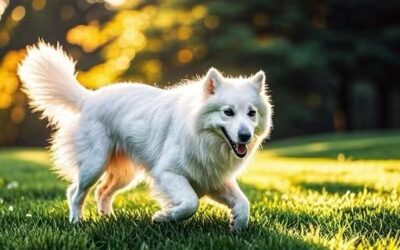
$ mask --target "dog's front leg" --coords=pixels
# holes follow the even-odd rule
[[[212,193],[209,197],[227,206],[231,209],[231,216],[229,228],[234,231],[239,231],[248,224],[249,218],[249,213],[250,209],[248,200],[241,190],[236,180],[231,180],[226,182],[224,186],[216,192]]]
[[[155,213],[153,217],[153,221],[155,222],[176,221],[186,219],[190,217],[195,213],[198,208],[199,204],[198,196],[191,186],[188,180],[184,176],[168,171],[163,171],[155,176],[155,184],[154,188],[155,194],[162,206],[162,210]]]

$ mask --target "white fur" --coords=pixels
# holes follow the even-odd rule
[[[272,110],[268,97],[265,93],[265,74],[261,71],[251,78],[225,78],[215,69],[211,68],[205,77],[165,90],[142,84],[122,83],[107,86],[95,91],[90,91],[82,87],[74,77],[74,63],[62,50],[40,42],[37,47],[28,48],[28,55],[19,67],[19,74],[34,109],[42,112],[57,129],[52,141],[52,149],[57,171],[72,183],[67,192],[70,209],[70,220],[75,223],[81,218],[84,199],[91,186],[103,177],[96,194],[100,213],[112,214],[112,201],[115,193],[126,187],[143,171],[152,179],[153,192],[162,209],[153,216],[155,222],[180,220],[187,218],[194,214],[198,207],[200,197],[206,195],[228,206],[232,212],[231,228],[237,231],[247,224],[249,216],[249,203],[236,182],[237,171],[243,168],[270,131]],[[230,138],[238,144],[238,128],[245,127],[251,134],[251,138],[247,145],[249,153],[243,158],[236,158],[220,127],[224,127]],[[233,108],[235,115],[231,118],[224,113],[225,108]],[[256,110],[256,114],[253,118],[247,114],[250,107]]]

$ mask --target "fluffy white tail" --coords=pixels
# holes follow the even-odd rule
[[[79,84],[75,77],[75,62],[62,50],[61,46],[54,47],[43,42],[39,42],[37,46],[27,48],[27,55],[19,67],[18,72],[20,78],[23,84],[23,89],[30,99],[30,104],[34,111],[42,111],[43,117],[47,117],[51,125],[58,125],[65,115],[67,115],[65,111],[69,111],[69,113],[78,113],[84,100],[90,95],[91,91]]]

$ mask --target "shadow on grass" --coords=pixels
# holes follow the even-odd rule
[[[327,215],[314,214],[288,210],[274,209],[263,210],[262,221],[255,221],[254,216],[248,227],[239,233],[232,233],[227,229],[228,221],[226,216],[220,216],[214,213],[207,214],[204,210],[199,212],[192,219],[182,222],[155,224],[151,223],[151,211],[147,210],[135,211],[131,214],[127,213],[117,213],[115,218],[102,218],[98,220],[89,220],[76,226],[66,224],[67,231],[73,229],[85,233],[88,239],[88,244],[93,244],[97,248],[137,248],[164,249],[327,249],[325,247],[285,232],[299,232],[313,228],[321,228],[320,237],[331,238],[341,231],[343,226],[349,228],[344,231],[343,238],[350,240],[357,234],[363,236],[372,244],[383,236],[388,237],[395,237],[395,232],[400,230],[400,215],[394,211],[371,207],[357,207],[342,210],[338,213]],[[341,219],[341,224],[332,223],[332,219]]]
[[[65,188],[53,187],[55,188],[49,189],[45,189],[41,187],[40,187],[35,188],[13,189],[12,190],[2,189],[0,189],[0,197],[6,202],[12,202],[16,200],[22,199],[39,201],[49,201],[59,199],[65,199]]]
[[[137,210],[127,211],[123,210],[117,211],[116,218],[100,218],[90,219],[77,225],[71,225],[67,220],[67,212],[65,208],[54,209],[56,214],[46,213],[42,210],[52,209],[53,201],[64,196],[64,187],[49,170],[47,166],[20,160],[16,163],[18,167],[17,172],[12,162],[8,162],[8,167],[0,169],[0,176],[7,176],[7,182],[16,181],[20,183],[20,187],[11,192],[2,188],[1,194],[11,199],[17,195],[24,195],[31,198],[48,202],[41,210],[36,210],[33,218],[26,217],[25,213],[17,214],[17,209],[12,213],[0,216],[0,225],[9,225],[0,230],[0,244],[5,248],[22,248],[28,246],[33,249],[46,247],[51,248],[82,249],[86,248],[107,248],[124,249],[128,248],[175,249],[325,249],[322,245],[316,244],[291,234],[291,232],[300,234],[311,225],[315,228],[320,226],[322,236],[329,238],[339,231],[344,224],[350,223],[349,239],[359,233],[374,240],[387,235],[395,230],[400,230],[399,224],[400,218],[399,214],[392,211],[363,207],[358,210],[352,209],[341,211],[343,215],[330,214],[322,215],[311,213],[303,213],[287,207],[283,209],[265,206],[257,207],[249,226],[241,233],[229,233],[228,228],[228,217],[212,212],[208,214],[208,207],[200,212],[193,218],[184,222],[161,224],[151,224],[151,218],[154,208],[150,208],[144,204]],[[342,194],[349,191],[356,193],[364,191],[364,186],[344,183],[298,183],[302,188],[322,192],[338,193]],[[252,203],[266,199],[266,191],[274,193],[278,192],[271,189],[264,189],[245,183],[240,184]],[[331,222],[340,219],[340,224]],[[29,171],[35,167],[37,171]]]
[[[345,209],[338,213],[324,216],[296,211],[276,209],[265,209],[262,213],[262,221],[255,221],[254,216],[248,227],[239,233],[232,233],[227,229],[228,225],[227,217],[213,213],[209,213],[205,210],[199,211],[193,218],[183,222],[155,224],[151,223],[151,211],[144,207],[130,213],[116,211],[116,217],[90,219],[75,225],[69,223],[63,211],[58,210],[57,214],[28,218],[15,214],[6,214],[0,218],[0,223],[10,225],[0,230],[0,241],[5,248],[21,247],[29,245],[31,249],[40,248],[44,245],[50,248],[101,249],[217,249],[327,249],[325,247],[285,232],[300,232],[312,227],[315,228],[320,227],[322,236],[329,238],[334,237],[344,225],[348,229],[344,232],[343,237],[350,240],[357,234],[366,238],[372,244],[383,236],[389,237],[395,237],[395,232],[400,230],[400,215],[394,211],[372,207],[360,207]],[[12,240],[4,241],[1,235],[9,235],[12,230],[11,225],[17,223],[20,229]],[[333,217],[342,220],[340,224],[332,223]]]
[[[271,221],[271,226],[277,223],[284,225],[285,230],[301,232],[305,229],[317,228],[321,229],[319,237],[323,237],[329,239],[337,236],[338,233],[343,233],[344,240],[350,240],[357,236],[366,240],[372,245],[377,241],[383,238],[396,238],[400,229],[400,215],[397,211],[384,208],[363,206],[361,207],[353,207],[334,211],[322,215],[320,212],[307,213],[303,211],[274,209],[266,212],[268,215],[268,220]],[[338,223],[331,223],[335,221]]]
[[[284,157],[309,158],[325,158],[336,159],[339,157],[344,157],[348,159],[385,160],[392,159],[400,159],[400,134],[398,131],[384,132],[374,132],[367,132],[339,135],[332,134],[315,136],[310,136],[303,138],[296,138],[283,140],[269,144],[271,152],[274,152],[276,155]]]
[[[124,249],[128,248],[175,249],[242,249],[257,248],[280,249],[284,248],[301,249],[322,249],[322,247],[302,239],[267,228],[258,222],[252,222],[242,233],[231,233],[228,229],[228,217],[217,212],[209,213],[207,209],[198,212],[197,216],[185,222],[158,224],[151,223],[151,218],[154,208],[143,205],[138,209],[118,212],[115,218],[102,218],[94,217],[77,225],[71,225],[67,219],[68,210],[62,206],[65,195],[65,186],[49,170],[47,165],[24,158],[12,157],[3,153],[0,158],[0,178],[4,179],[0,190],[0,196],[6,204],[14,206],[14,211],[9,211],[0,217],[0,224],[9,226],[0,230],[0,244],[6,248],[22,248],[29,245],[30,248],[42,248],[46,246],[50,248],[69,248],[73,249],[92,248],[103,248]],[[257,189],[249,185],[244,185],[245,191],[252,200],[262,199],[264,190]],[[15,187],[7,189],[7,185],[14,182],[19,184]],[[26,217],[26,213],[33,213],[33,217]]]
[[[363,207],[356,207],[344,209],[342,215],[342,220],[345,220],[347,218],[352,218],[350,228],[361,235],[365,235],[371,244],[372,243],[383,236],[388,237],[388,236],[395,237],[399,237],[397,235],[400,231],[400,214],[398,211],[394,210],[385,209],[377,207],[372,207],[367,206]],[[364,218],[366,215],[368,219]],[[353,235],[347,235],[350,237]]]
[[[140,218],[130,217],[125,215],[105,222],[100,222],[88,232],[97,248],[122,248],[126,247],[133,248],[141,248],[148,247],[151,249],[325,249],[323,246],[267,228],[255,223],[250,223],[249,227],[239,233],[233,233],[228,230],[228,221],[216,216],[210,215],[206,217],[197,216],[189,220],[182,222],[155,224],[151,223],[151,218]],[[108,227],[119,228],[117,235],[112,231],[105,229]]]
[[[362,185],[350,184],[351,183],[330,182],[302,182],[298,183],[298,185],[301,189],[308,190],[316,191],[320,193],[327,192],[327,193],[336,194],[340,194],[342,195],[348,192],[355,193],[361,193],[365,190],[368,192],[377,192],[377,190],[373,188]]]
[[[0,242],[4,248],[21,248],[27,246],[32,249],[41,249],[44,245],[49,248],[84,249],[326,249],[325,247],[279,231],[257,222],[251,221],[248,227],[239,233],[229,232],[227,219],[212,213],[205,216],[198,214],[191,219],[182,222],[151,224],[151,211],[145,209],[137,213],[116,212],[116,217],[91,219],[75,224],[70,224],[64,215],[58,210],[57,214],[40,217],[37,213],[32,219],[13,213],[0,217],[0,223],[10,225],[6,228],[0,229]],[[12,229],[12,225],[20,227],[17,234]],[[3,239],[5,235],[10,235],[11,240]]]

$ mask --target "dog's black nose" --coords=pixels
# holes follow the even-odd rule
[[[238,137],[240,141],[240,142],[244,143],[247,143],[251,137],[251,133],[250,133],[249,129],[243,126],[242,125],[239,129],[238,133]]]

